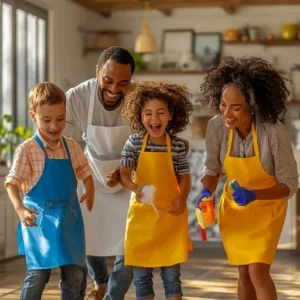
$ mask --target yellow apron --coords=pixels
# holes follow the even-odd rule
[[[250,189],[262,189],[269,188],[277,184],[276,178],[266,173],[261,165],[257,138],[255,129],[253,123],[251,130],[253,140],[254,152],[254,156],[246,158],[234,157],[230,156],[233,138],[233,132],[231,129],[229,136],[228,147],[224,163],[224,168],[228,178],[226,183],[220,200],[219,211],[219,224],[220,232],[229,263],[235,265],[245,265],[257,262],[264,263],[271,265],[273,261],[285,219],[287,208],[287,200],[283,199],[265,200],[256,200],[245,206],[238,206],[232,196],[232,191],[228,184],[235,178],[241,186]]]
[[[136,194],[132,193],[130,202],[130,206],[127,217],[127,222],[125,240],[125,265],[145,267],[153,267],[170,266],[187,261],[189,248],[191,244],[188,233],[188,212],[187,207],[183,214],[175,216],[168,213],[169,205],[173,199],[179,195],[179,186],[174,171],[172,157],[170,137],[166,134],[167,148],[167,152],[145,152],[148,136],[148,132],[144,137],[142,147],[134,179],[134,182],[138,185],[152,185],[156,187],[154,203],[159,212],[154,211],[153,207],[136,201]]]

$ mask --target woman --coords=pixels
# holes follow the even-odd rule
[[[277,299],[275,286],[269,272],[274,257],[285,219],[287,208],[287,200],[296,192],[298,185],[298,178],[297,167],[288,133],[284,125],[279,121],[278,116],[286,111],[285,102],[289,92],[286,87],[284,79],[269,63],[259,58],[254,57],[235,59],[228,56],[220,66],[209,71],[201,87],[204,96],[209,102],[212,108],[219,114],[209,121],[207,130],[206,143],[207,155],[202,179],[203,191],[197,203],[197,208],[204,197],[210,197],[215,190],[219,180],[223,175],[227,175],[227,180],[220,200],[219,213],[219,224],[222,241],[230,264],[237,265],[239,271],[238,300],[273,300]],[[230,187],[230,182],[236,178],[239,185],[234,191]]]

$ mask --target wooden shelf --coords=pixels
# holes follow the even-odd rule
[[[208,71],[206,70],[199,70],[189,71],[171,70],[165,70],[151,71],[146,70],[144,71],[137,71],[133,74],[138,75],[158,75],[162,74],[167,75],[199,75],[204,74]]]
[[[248,41],[223,41],[224,44],[229,45],[245,45],[254,44],[268,46],[300,46],[300,40],[287,40],[279,39],[275,39],[273,40],[266,40]]]
[[[291,101],[287,101],[286,104],[287,106],[292,105],[300,105],[300,99],[292,99]]]

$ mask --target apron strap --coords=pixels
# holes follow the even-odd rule
[[[259,150],[257,137],[255,128],[254,123],[255,122],[252,122],[251,127],[251,131],[253,143],[254,151],[254,155],[259,157]],[[233,137],[233,131],[234,130],[230,129],[228,142],[228,146],[226,156],[230,156],[230,152],[232,147]]]
[[[36,132],[34,135],[34,138],[37,142],[41,148],[44,152],[46,157],[46,161],[47,160],[49,159],[43,143],[41,139],[40,138]]]
[[[255,122],[252,122],[251,131],[253,142],[254,151],[255,157],[256,155],[259,159],[259,152],[258,141],[255,128],[254,123]]]
[[[146,147],[149,134],[150,133],[146,132],[145,137],[144,135],[142,146],[141,153],[144,152]]]
[[[71,159],[70,151],[69,150],[65,137],[62,136],[63,143],[67,154],[68,159]]]
[[[231,146],[232,148],[233,135],[233,131],[234,130],[230,129],[229,134],[228,144],[226,156],[230,156]]]
[[[166,138],[167,152],[170,153],[171,151],[171,144],[170,135],[169,137],[168,133],[166,133]],[[147,132],[144,137],[143,140],[141,152],[144,152],[146,147],[149,134],[148,132]]]
[[[89,100],[88,117],[87,121],[87,125],[92,125],[93,112],[94,108],[94,103],[96,95],[96,93],[98,86],[98,81],[97,79],[95,87],[93,84],[92,89],[92,90]]]

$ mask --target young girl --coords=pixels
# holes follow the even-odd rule
[[[204,197],[210,197],[215,191],[218,181],[223,175],[228,175],[219,207],[219,224],[221,236],[227,255],[230,264],[238,266],[239,275],[238,290],[238,300],[277,300],[275,286],[269,273],[284,223],[289,198],[295,193],[298,187],[298,173],[289,135],[285,127],[278,119],[279,114],[286,111],[285,102],[289,93],[286,87],[284,80],[269,63],[259,58],[254,57],[235,59],[230,57],[225,59],[220,66],[209,71],[202,86],[203,95],[210,103],[218,115],[209,121],[206,136],[206,149],[207,153],[202,180],[204,188],[196,206],[198,206]],[[235,178],[239,185],[232,189],[230,184]]]
[[[174,300],[182,299],[182,294],[180,278],[180,263],[187,261],[191,246],[188,233],[188,213],[186,201],[190,191],[191,182],[187,156],[188,149],[187,142],[174,135],[184,130],[189,121],[189,117],[193,108],[190,100],[191,95],[186,87],[174,84],[162,82],[144,82],[138,84],[134,91],[126,99],[122,114],[124,118],[137,133],[130,136],[124,147],[122,154],[120,174],[120,182],[126,188],[132,191],[130,206],[127,218],[127,224],[125,240],[125,264],[134,266],[134,281],[137,299],[154,299],[152,276],[153,268],[160,267],[162,279],[164,284],[166,298]],[[154,208],[141,202],[146,195],[143,189],[146,185],[155,187],[154,202]],[[130,177],[135,170],[134,180]]]

